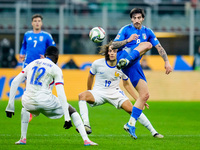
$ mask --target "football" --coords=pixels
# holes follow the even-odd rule
[[[105,37],[106,34],[103,28],[99,27],[95,27],[91,29],[89,33],[89,36],[92,41],[96,43],[99,43],[103,41]]]

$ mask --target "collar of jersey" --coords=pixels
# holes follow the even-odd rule
[[[117,66],[110,66],[105,59],[106,65],[110,68],[115,68]]]

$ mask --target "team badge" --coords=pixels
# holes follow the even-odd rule
[[[119,74],[116,70],[115,75],[115,77],[119,77]]]
[[[40,36],[39,39],[42,43],[43,40],[43,36]]]
[[[145,41],[147,38],[145,33],[143,33],[142,36]]]

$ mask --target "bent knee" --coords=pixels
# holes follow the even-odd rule
[[[141,96],[141,98],[142,100],[146,102],[149,98],[150,96],[149,92],[145,93]]]

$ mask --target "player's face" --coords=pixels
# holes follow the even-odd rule
[[[33,30],[37,30],[35,31],[41,30],[42,25],[42,21],[40,17],[36,17],[38,18],[34,18],[32,22]]]
[[[112,49],[110,45],[109,48],[108,53],[110,61],[115,61],[117,56],[117,50],[119,49]]]
[[[141,29],[142,23],[144,21],[144,17],[143,19],[142,14],[138,13],[136,14],[134,14],[131,19],[131,21],[132,21],[135,28],[140,29]]]

